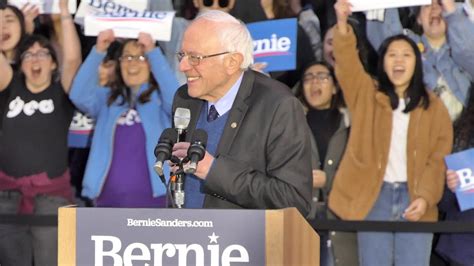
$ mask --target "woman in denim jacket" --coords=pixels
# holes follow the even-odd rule
[[[439,95],[446,106],[453,121],[459,116],[466,103],[470,85],[474,75],[474,46],[468,44],[474,43],[474,24],[465,13],[463,6],[456,6],[454,0],[433,0],[433,4],[424,6],[415,11],[417,23],[422,27],[422,35],[417,35],[412,31],[402,28],[397,9],[389,9],[385,11],[383,22],[371,20],[367,20],[368,39],[377,50],[383,40],[390,36],[402,33],[406,34],[417,43],[422,55],[425,86]]]

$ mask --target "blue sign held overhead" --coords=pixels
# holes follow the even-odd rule
[[[474,148],[456,153],[450,155],[445,157],[445,161],[449,170],[450,169],[455,170],[460,180],[460,184],[456,191],[456,195],[461,212],[462,211],[474,208]]]
[[[246,24],[253,39],[253,50],[255,63],[263,63],[267,65],[264,70],[266,72],[274,71],[293,70],[296,68],[297,27],[297,18],[293,18],[289,19],[271,20]]]

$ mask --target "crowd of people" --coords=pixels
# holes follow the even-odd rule
[[[96,38],[85,37],[68,9],[68,0],[59,0],[60,14],[38,14],[38,9],[30,5],[19,8],[0,0],[0,214],[23,214],[44,215],[57,214],[59,207],[73,203],[93,207],[163,208],[171,206],[164,187],[155,171],[155,146],[162,132],[173,125],[172,116],[177,108],[189,108],[191,116],[185,140],[174,144],[171,154],[181,159],[187,156],[191,140],[196,129],[204,129],[208,135],[206,150],[194,174],[186,174],[184,208],[226,208],[273,209],[295,207],[309,220],[426,221],[474,221],[474,209],[461,211],[454,195],[461,182],[454,169],[447,169],[443,159],[450,154],[474,148],[474,45],[474,13],[474,1],[435,0],[429,5],[352,13],[350,0],[149,0],[149,10],[176,10],[177,14],[172,23],[170,41],[155,41],[149,33],[141,32],[136,39],[116,38],[113,28],[100,32]],[[321,265],[431,265],[434,253],[439,265],[474,265],[474,234],[321,231]],[[254,63],[252,38],[244,23],[293,17],[297,19],[296,70],[267,72],[264,64]],[[56,265],[57,228],[0,223],[0,265]],[[90,144],[80,149],[68,146],[68,134],[76,117],[75,112],[82,112],[94,125]],[[177,169],[172,165],[166,172]]]

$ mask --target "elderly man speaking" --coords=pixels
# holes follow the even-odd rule
[[[249,68],[253,61],[253,48],[251,36],[245,26],[229,14],[219,11],[209,11],[202,14],[190,24],[184,35],[182,49],[177,55],[180,62],[179,69],[186,75],[187,83],[180,88],[174,98],[173,111],[177,108],[188,108],[191,112],[191,119],[188,129],[187,139],[189,140],[196,128],[204,129],[209,135],[205,154],[193,175],[187,174],[185,181],[185,191],[186,195],[184,208],[231,208],[272,209],[295,207],[305,216],[309,213],[310,206],[312,179],[310,137],[305,121],[302,106],[285,85]],[[190,142],[175,143],[172,154],[183,159],[186,155]]]

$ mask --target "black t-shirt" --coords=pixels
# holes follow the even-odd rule
[[[2,90],[4,91],[0,91],[0,118],[3,118],[5,110],[6,110],[7,103],[8,97],[8,91],[6,90]],[[0,119],[0,135],[2,134],[3,126],[3,119]]]
[[[74,108],[59,82],[54,82],[46,89],[39,93],[32,93],[27,89],[24,79],[16,74],[6,89],[8,93],[8,99],[2,117],[3,127],[0,137],[0,170],[11,176],[20,177],[46,172],[50,178],[61,176],[67,168],[68,160],[67,134],[72,117]]]

